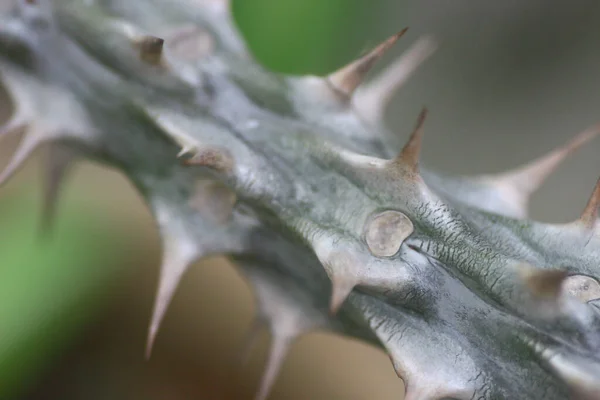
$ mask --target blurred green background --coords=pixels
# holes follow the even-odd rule
[[[65,190],[54,237],[41,241],[36,229],[39,218],[38,156],[0,193],[0,400],[209,399],[251,399],[263,367],[268,340],[265,334],[246,369],[239,369],[234,362],[237,350],[253,313],[251,291],[228,264],[217,258],[200,263],[187,275],[167,315],[150,362],[143,359],[146,330],[152,306],[161,250],[156,229],[141,198],[118,172],[87,163],[79,165]],[[400,91],[388,111],[388,123],[403,142],[423,104],[430,109],[423,157],[426,165],[448,172],[471,174],[499,171],[522,163],[553,148],[600,119],[600,4],[594,1],[510,0],[501,2],[486,0],[367,1],[351,0],[233,0],[234,17],[255,56],[270,69],[293,74],[324,74],[355,58],[397,30],[409,25],[410,31],[375,70],[381,69],[422,34],[435,34],[441,43],[438,51]],[[360,400],[400,399],[403,388],[384,353],[357,342],[324,334],[312,334],[300,340],[293,348],[270,399]],[[600,172],[600,139],[569,160],[534,197],[532,213],[535,218],[557,222],[572,220],[581,211]],[[3,141],[0,156],[5,161],[18,141],[14,138]],[[4,96],[3,104],[1,120],[11,112]]]

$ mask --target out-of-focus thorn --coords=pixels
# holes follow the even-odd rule
[[[598,223],[599,218],[600,200],[600,179],[598,179],[597,183],[591,196],[578,222],[588,229],[594,229]]]
[[[243,366],[247,365],[251,355],[257,343],[262,329],[267,326],[266,322],[260,317],[255,317],[247,331],[244,338],[237,355],[239,365]]]
[[[54,226],[59,196],[62,185],[77,155],[74,150],[61,143],[51,143],[47,150],[46,159],[43,165],[43,172],[44,176],[43,183],[43,199],[40,232],[43,237],[49,236]]]
[[[408,28],[406,28],[389,38],[367,54],[344,67],[331,74],[327,78],[331,86],[344,95],[350,98],[356,89],[363,81],[366,75],[374,65],[376,61],[380,59],[399,38],[406,32]]]
[[[287,354],[294,338],[283,334],[277,334],[275,330],[272,336],[270,350],[265,371],[261,380],[260,387],[254,400],[266,400],[270,393],[277,377],[285,360]]]
[[[561,295],[563,283],[568,276],[568,271],[557,269],[552,270],[540,269],[528,266],[522,266],[520,272],[526,285],[536,297],[550,299],[556,299]]]
[[[16,134],[21,130],[27,127],[25,121],[20,118],[17,114],[14,114],[4,125],[0,126],[0,139],[4,137]]]
[[[552,172],[570,155],[579,149],[595,137],[600,133],[600,125],[596,125],[582,132],[574,137],[571,141],[547,154],[529,163],[517,168],[501,174],[484,176],[479,179],[490,185],[503,194],[504,197],[517,208],[521,210],[522,217],[526,216],[530,197],[543,183]]]
[[[427,109],[423,108],[419,115],[416,125],[407,143],[394,161],[394,163],[408,169],[415,174],[418,174],[419,170],[419,161],[421,150],[424,131],[423,127],[427,114]]]
[[[4,185],[24,164],[25,162],[42,142],[42,140],[32,132],[26,132],[12,158],[0,174],[0,186]]]
[[[195,150],[195,154],[189,159],[184,161],[184,164],[190,166],[201,166],[211,168],[218,172],[231,172],[234,166],[234,162],[232,157],[229,152],[223,149],[206,147]],[[183,149],[187,152],[190,149]]]
[[[164,39],[153,36],[145,36],[136,40],[135,44],[139,47],[139,51],[140,57],[143,61],[149,64],[157,66],[162,63],[162,59],[164,43]]]
[[[353,99],[356,111],[363,119],[372,123],[379,124],[383,122],[385,110],[394,95],[405,83],[410,78],[420,65],[424,63],[437,49],[437,41],[431,36],[424,36],[419,39],[400,57],[370,82],[357,89],[357,92]]]
[[[162,263],[160,273],[159,284],[149,329],[146,350],[146,359],[150,358],[155,339],[164,316],[182,277],[190,265],[199,258],[198,249],[193,243],[186,242],[183,238],[170,238],[166,237],[164,241],[164,246]]]

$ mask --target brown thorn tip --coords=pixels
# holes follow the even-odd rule
[[[422,145],[423,129],[428,112],[428,108],[423,107],[418,117],[416,125],[408,141],[397,158],[396,162],[409,167],[415,172],[417,173],[420,154]]]
[[[568,271],[559,269],[549,270],[536,269],[534,268],[528,268],[524,273],[525,282],[527,286],[533,293],[535,295],[539,297],[550,298],[556,298],[560,295],[562,288],[562,284],[568,275]]]
[[[141,38],[138,43],[140,51],[140,58],[144,61],[150,64],[154,65],[158,65],[162,62],[162,58],[164,43],[164,39],[152,36],[146,36]]]
[[[592,194],[579,220],[584,226],[588,228],[593,229],[598,221],[599,216],[600,202],[600,178],[599,178]]]
[[[351,97],[355,90],[363,81],[365,76],[373,66],[377,60],[381,58],[398,39],[409,29],[405,28],[380,44],[367,54],[360,58],[329,75],[328,80],[333,87],[346,96]]]

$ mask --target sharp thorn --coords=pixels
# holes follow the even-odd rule
[[[374,65],[407,30],[407,27],[389,38],[367,54],[333,73],[328,76],[328,81],[332,87],[347,97],[351,97],[355,90],[363,81],[366,75]]]
[[[589,229],[594,229],[597,223],[598,223],[600,206],[600,179],[598,179],[597,183],[591,196],[579,220],[579,222]]]
[[[330,305],[330,314],[333,315],[337,314],[337,313],[353,289],[357,285],[352,280],[342,279],[332,279],[332,291]]]
[[[419,115],[416,125],[408,141],[394,162],[408,168],[415,173],[418,173],[419,160],[421,151],[423,134],[424,132],[423,126],[427,115],[427,109],[423,108]]]
[[[539,188],[551,173],[570,155],[579,149],[595,137],[600,133],[600,125],[596,125],[584,131],[577,135],[570,141],[564,145],[533,161],[510,171],[501,174],[482,178],[493,186],[507,193],[512,198],[512,202],[517,204],[522,210],[523,216],[527,215],[527,206],[529,201],[529,197]]]
[[[41,140],[30,132],[27,132],[19,145],[12,158],[0,174],[0,186],[4,185],[23,165],[40,144]]]
[[[152,350],[159,328],[175,292],[182,277],[190,265],[197,257],[197,251],[195,246],[183,243],[174,239],[173,241],[167,240],[164,247],[164,251],[160,274],[158,289],[150,324],[148,334],[146,350],[146,359],[150,358]]]
[[[249,362],[251,354],[255,347],[257,343],[260,336],[261,331],[266,325],[262,318],[258,317],[255,317],[250,326],[245,336],[242,344],[238,353],[238,361],[239,365],[244,366]]]
[[[44,237],[48,236],[54,226],[56,215],[58,200],[62,185],[75,157],[74,151],[61,144],[53,144],[49,146],[43,170],[44,177],[43,186],[43,197],[42,212],[40,228],[40,234]]]
[[[16,134],[22,129],[26,127],[26,123],[16,116],[11,117],[4,125],[0,126],[0,138]]]
[[[270,393],[283,364],[292,342],[293,338],[283,335],[278,335],[274,332],[265,371],[261,380],[260,387],[254,400],[266,400]]]
[[[396,92],[403,86],[418,68],[422,64],[436,51],[437,44],[433,37],[427,36],[419,39],[400,57],[375,78],[363,87],[358,90],[355,97],[354,104],[357,111],[364,119],[373,123],[378,123],[382,122],[384,113],[387,106]]]

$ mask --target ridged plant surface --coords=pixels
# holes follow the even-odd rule
[[[435,50],[435,38],[423,37],[378,77],[363,82],[370,68],[401,35],[401,30],[366,55],[326,77],[280,75],[266,70],[252,58],[236,28],[225,0],[3,0],[0,10],[0,77],[15,104],[13,117],[1,130],[2,136],[24,132],[21,143],[0,177],[3,184],[41,144],[47,147],[44,227],[49,228],[61,182],[73,161],[85,157],[119,169],[137,186],[154,215],[163,240],[163,264],[148,340],[148,355],[175,288],[191,263],[208,255],[228,255],[254,288],[259,311],[253,329],[268,328],[272,339],[269,360],[256,398],[266,399],[288,349],[300,335],[316,330],[327,330],[366,341],[385,350],[406,387],[406,400],[468,399],[600,399],[600,224],[598,220],[600,185],[590,189],[590,199],[577,221],[560,225],[537,222],[528,218],[528,198],[563,159],[595,136],[599,127],[587,128],[562,147],[525,165],[498,175],[456,177],[441,175],[418,163],[426,112],[422,112],[403,150],[389,145],[394,134],[381,122],[386,103],[411,73]]]

